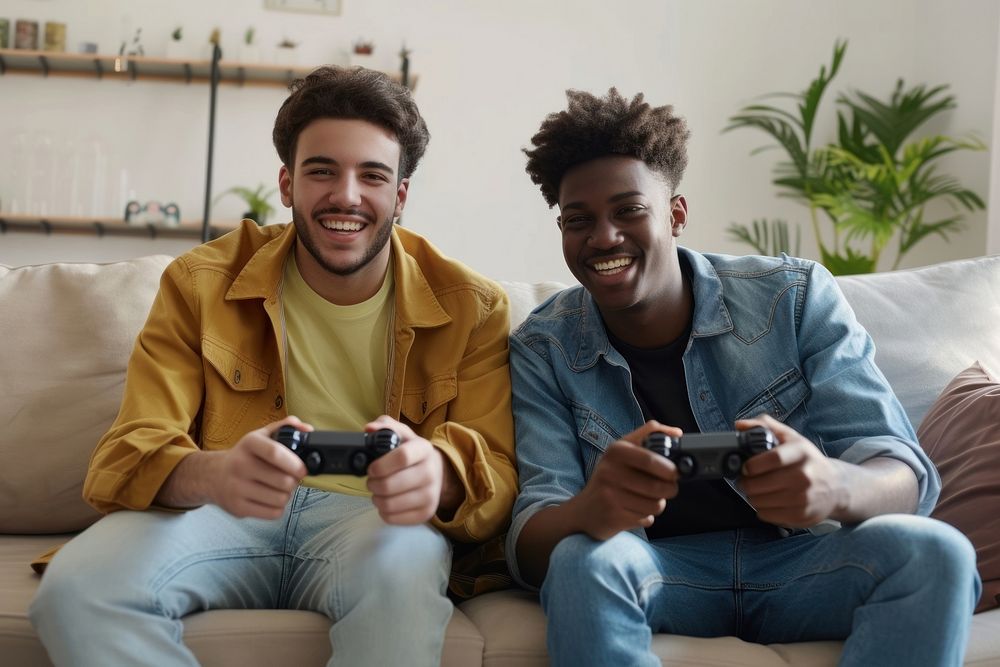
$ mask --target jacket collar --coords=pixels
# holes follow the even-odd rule
[[[395,315],[397,322],[405,327],[429,328],[441,326],[451,322],[451,318],[441,306],[415,256],[408,253],[404,244],[422,242],[422,238],[404,228],[394,225],[391,240],[395,288]]]
[[[708,337],[723,334],[734,328],[723,297],[723,285],[714,267],[708,259],[700,253],[678,246],[678,252],[687,260],[692,272],[692,284],[694,307],[691,337]],[[611,348],[604,323],[597,305],[590,293],[579,287],[582,292],[574,358],[577,368],[585,368],[594,364],[600,355],[607,355],[614,361],[624,364],[624,359]]]
[[[418,239],[416,235],[394,225],[390,240],[396,295],[395,300],[396,318],[399,323],[411,327],[436,327],[452,321],[438,301],[415,257],[407,253],[403,240]],[[251,257],[240,271],[227,293],[226,300],[277,298],[284,270],[285,259],[293,247],[296,237],[294,224],[289,223],[281,233],[260,247]]]
[[[295,241],[295,228],[293,223],[288,223],[282,232],[256,250],[240,271],[226,295],[226,300],[233,300],[259,298],[264,299],[277,298],[284,269],[285,260]]]

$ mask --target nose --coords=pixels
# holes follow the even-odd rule
[[[353,176],[346,174],[340,178],[333,181],[332,188],[328,197],[330,203],[338,208],[345,209],[356,208],[360,206],[361,202],[361,189],[359,184]]]
[[[615,247],[622,243],[622,236],[621,231],[617,225],[608,218],[602,217],[597,220],[591,229],[591,233],[588,238],[588,245],[595,248],[602,249],[607,249]]]

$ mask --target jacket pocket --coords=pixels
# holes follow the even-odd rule
[[[738,413],[735,419],[742,419],[754,417],[762,413],[766,413],[777,420],[785,422],[788,416],[806,400],[810,393],[810,389],[798,369],[794,367],[777,378],[766,388],[751,400]]]
[[[205,404],[202,434],[206,442],[226,444],[232,436],[234,427],[243,421],[255,393],[267,388],[271,374],[220,340],[205,336],[202,340],[202,355],[206,362],[205,377]]]
[[[444,375],[433,377],[425,387],[407,391],[402,396],[400,409],[403,416],[412,423],[419,424],[423,423],[427,416],[457,397],[457,381],[455,372]]]
[[[577,425],[577,433],[581,446],[585,472],[585,479],[589,480],[597,463],[611,444],[621,437],[608,423],[592,410],[579,406],[574,406],[574,415]]]

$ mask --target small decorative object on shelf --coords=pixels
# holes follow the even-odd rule
[[[167,41],[166,50],[166,57],[169,59],[181,59],[186,56],[183,39],[183,30],[182,26],[177,26],[171,33],[171,38]]]
[[[16,22],[14,48],[17,49],[38,50],[38,36],[39,26],[37,21],[31,21],[19,18]]]
[[[235,194],[243,200],[248,210],[243,214],[243,218],[253,219],[258,225],[264,225],[275,209],[267,200],[276,192],[277,188],[267,189],[267,185],[261,184],[254,189],[238,186],[230,188],[220,194],[215,201],[228,194]]]
[[[373,60],[374,46],[373,41],[360,38],[354,42],[352,50],[349,56],[349,65],[356,66],[371,68]]]
[[[57,22],[46,22],[45,27],[45,31],[44,50],[50,52],[65,52],[66,38],[66,24]]]
[[[128,57],[133,56],[144,56],[144,49],[141,40],[141,27],[135,31],[130,44],[126,39],[122,41],[116,58],[114,62],[114,71],[119,72],[128,70]]]
[[[240,48],[240,54],[239,58],[242,63],[254,63],[260,60],[258,47],[255,41],[255,28],[251,26],[245,30],[244,34],[243,43]]]
[[[125,209],[124,220],[126,224],[139,226],[152,225],[167,227],[178,227],[180,223],[180,214],[179,207],[174,203],[170,203],[165,206],[156,201],[151,201],[141,204],[136,199],[128,202]]]
[[[171,227],[180,227],[180,213],[178,205],[172,202],[166,205],[163,209],[164,218],[163,222],[164,226]]]
[[[401,61],[400,66],[401,84],[405,87],[409,88],[409,57],[411,50],[407,49],[404,42],[399,54]]]
[[[211,31],[205,53],[205,59],[211,60],[213,57],[214,50],[217,45],[220,49],[221,54],[221,32],[220,28],[216,27]]]
[[[142,206],[138,201],[132,200],[127,203],[124,214],[124,223],[132,225],[137,225],[142,224],[141,218],[142,214]]]

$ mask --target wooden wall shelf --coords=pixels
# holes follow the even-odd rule
[[[0,49],[0,74],[71,77],[123,81],[148,81],[211,84],[212,59],[173,59],[138,56],[121,57],[113,55],[58,53],[32,50]],[[238,86],[256,86],[286,88],[293,79],[307,75],[315,67],[278,65],[219,60],[219,83]],[[402,75],[389,73],[398,83]],[[414,81],[410,80],[407,85],[413,86]]]
[[[111,55],[57,53],[41,51],[0,49],[0,74],[11,74],[90,78],[124,81],[150,81],[210,84],[212,60],[180,60],[135,56],[125,58]],[[279,87],[284,88],[295,78],[306,74],[313,68],[303,67],[286,67],[258,64],[245,64],[219,60],[220,84]]]
[[[193,238],[208,241],[235,227],[236,223],[213,223],[210,218],[216,106],[218,85],[225,84],[240,86],[261,86],[286,88],[293,79],[308,74],[314,67],[283,66],[222,60],[220,49],[216,46],[210,59],[173,59],[138,56],[121,57],[113,55],[62,53],[32,50],[0,49],[0,75],[26,75],[48,77],[72,77],[103,80],[173,82],[207,85],[209,93],[208,135],[203,222],[185,222],[176,228],[151,225],[128,225],[120,219],[52,216],[0,215],[0,232],[21,232],[87,234],[127,236],[149,236],[155,238]],[[389,75],[396,81],[413,89],[417,78],[409,73],[409,62],[404,53],[402,73]]]
[[[109,218],[59,216],[37,216],[6,214],[0,214],[0,233],[13,232],[24,232],[46,234],[56,233],[107,236],[144,236],[152,238],[185,238],[200,239],[204,230],[201,221],[183,221],[178,227],[173,227],[145,224],[139,225],[127,224],[120,219]],[[237,227],[237,222],[230,223],[214,223],[209,227],[211,238],[215,238]]]

